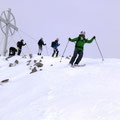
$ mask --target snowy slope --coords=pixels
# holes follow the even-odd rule
[[[84,58],[80,64],[86,63],[86,67],[72,68],[68,66],[69,60],[64,58],[60,64],[60,58],[55,58],[44,56],[43,59],[40,56],[34,55],[32,59],[27,56],[25,59],[20,56],[12,57],[6,61],[4,57],[0,57],[0,81],[7,79],[9,79],[9,81],[5,83],[1,83],[0,88],[0,120],[120,120],[120,63],[120,59],[106,59],[103,63],[100,59],[96,59]],[[31,70],[34,66],[34,60],[42,60],[43,66],[42,68],[37,68],[38,72],[30,74]],[[19,60],[19,64],[13,67],[8,67],[10,63],[14,63],[15,60]],[[32,61],[30,65],[26,65],[30,59],[31,61]]]

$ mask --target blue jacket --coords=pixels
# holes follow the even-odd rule
[[[60,43],[59,45],[57,41],[56,44],[52,47],[55,49],[60,45]]]

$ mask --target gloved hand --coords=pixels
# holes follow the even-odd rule
[[[46,45],[45,43],[44,45]]]
[[[72,38],[67,39],[70,41],[71,39]]]
[[[94,37],[93,35],[93,39],[96,39],[95,35]]]

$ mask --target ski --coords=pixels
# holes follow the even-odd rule
[[[82,64],[78,65],[74,65],[74,67],[83,67],[87,65],[85,64]]]
[[[87,65],[85,64],[82,64],[78,65],[73,65],[71,66],[72,68],[79,67],[83,67]]]

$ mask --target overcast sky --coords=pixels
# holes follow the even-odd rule
[[[86,32],[86,38],[90,39],[92,37],[95,35],[99,45],[104,57],[109,57],[120,58],[120,52],[119,54],[120,48],[120,36],[119,38],[120,32],[120,12],[119,14],[120,8],[120,0],[19,0],[21,1],[15,0],[0,0],[0,15],[4,10],[8,10],[8,8],[11,8],[14,15],[15,16],[17,25],[19,29],[19,32],[14,35],[15,36],[9,38],[9,40],[8,47],[13,46],[15,46],[16,42],[22,38],[23,38],[28,45],[28,47],[24,47],[23,51],[25,55],[25,53],[32,52],[37,53],[38,49],[37,44],[38,40],[42,37],[47,44],[47,48],[50,56],[52,52],[52,48],[50,47],[51,41],[55,40],[57,38],[61,39],[59,41],[61,45],[59,48],[60,52],[60,56],[62,54],[65,47],[67,43],[69,37],[73,38],[78,36],[80,32],[82,30]],[[98,58],[100,55],[95,42],[91,43],[93,44],[86,44],[85,46],[84,53],[84,57]],[[70,42],[67,49],[65,54],[68,55],[72,55],[73,53],[74,47],[74,43]],[[2,32],[0,32],[0,45],[3,45],[3,42],[4,36]],[[44,47],[44,49],[43,54],[46,55],[46,47]],[[34,39],[30,38],[30,36],[34,38]]]

